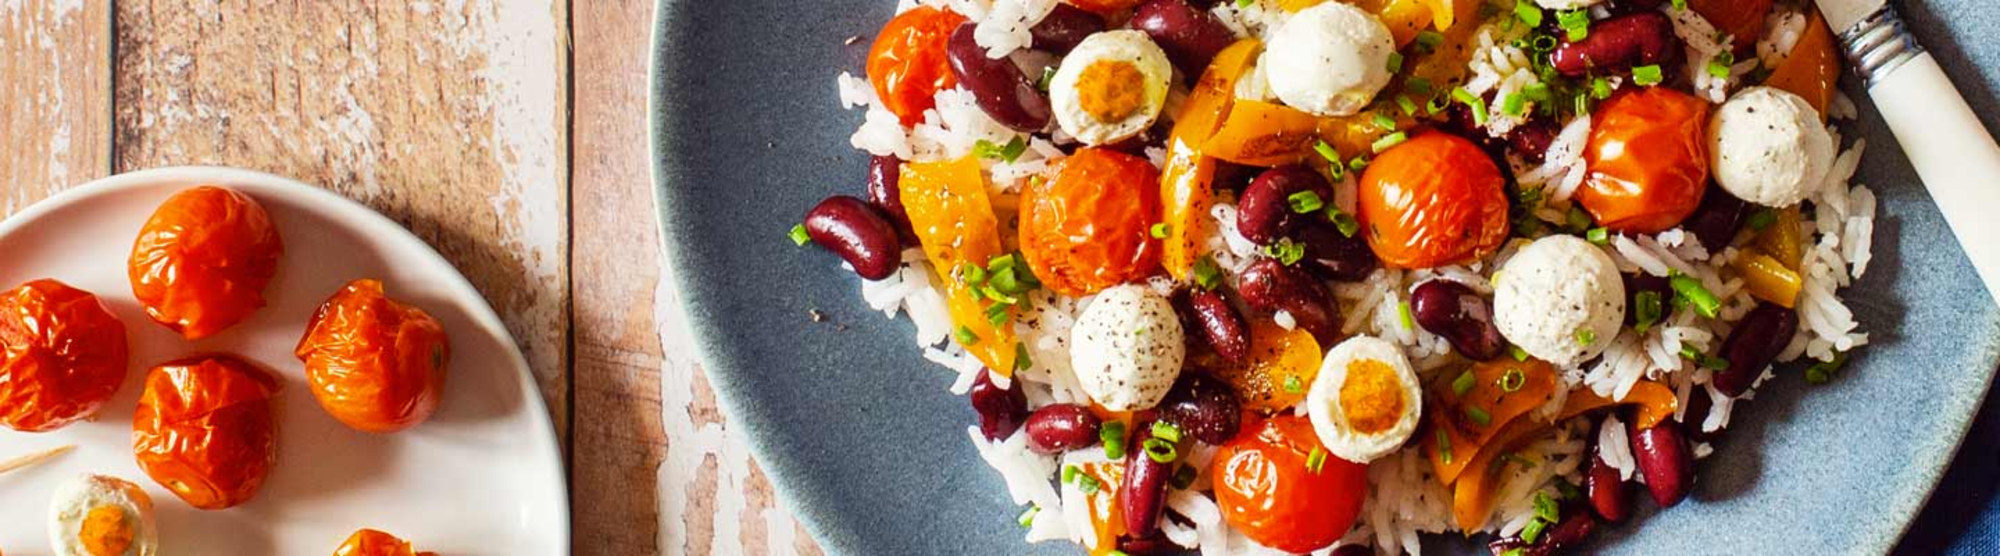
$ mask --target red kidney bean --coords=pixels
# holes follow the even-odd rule
[[[1556,524],[1544,532],[1544,536],[1540,540],[1542,544],[1550,547],[1554,550],[1560,550],[1578,545],[1585,541],[1594,532],[1597,525],[1596,519],[1588,511],[1574,511],[1569,513]]]
[[[1544,161],[1547,151],[1561,131],[1561,127],[1553,120],[1546,118],[1534,118],[1524,125],[1515,128],[1508,136],[1508,146],[1509,150],[1526,161],[1538,164]]]
[[[1593,22],[1586,37],[1579,41],[1564,40],[1551,54],[1551,64],[1564,76],[1579,77],[1592,73],[1621,72],[1635,66],[1662,64],[1672,61],[1681,48],[1680,42],[1668,17],[1656,11],[1641,11],[1617,16]]]
[[[1324,345],[1333,345],[1339,338],[1337,307],[1333,299],[1311,275],[1295,267],[1287,266],[1273,259],[1262,259],[1251,264],[1240,276],[1241,284],[1238,290],[1247,305],[1256,310],[1271,312],[1283,310],[1292,316],[1297,326],[1306,330]]]
[[[1712,184],[1707,187],[1701,202],[1696,209],[1680,226],[1693,234],[1710,254],[1719,253],[1731,243],[1750,214],[1748,205],[1718,186]]]
[[[1518,536],[1502,537],[1488,543],[1488,551],[1495,556],[1550,556],[1554,551],[1551,546],[1540,544],[1529,544],[1523,541]]]
[[[1682,432],[1681,422],[1665,420],[1648,429],[1637,429],[1636,423],[1627,425],[1630,446],[1639,471],[1644,475],[1646,485],[1654,501],[1662,508],[1674,506],[1687,497],[1694,480],[1691,451]]]
[[[1322,218],[1312,218],[1293,232],[1294,238],[1306,247],[1306,260],[1315,272],[1328,279],[1339,282],[1357,282],[1365,279],[1380,266],[1378,258],[1359,232],[1350,237],[1342,234],[1334,224]]]
[[[1703,424],[1712,410],[1713,406],[1713,399],[1706,389],[1697,386],[1691,392],[1681,421],[1691,443],[1709,442],[1719,435],[1721,431],[1709,432],[1703,432]]]
[[[992,442],[1006,439],[1022,427],[1029,414],[1024,393],[1017,382],[1004,389],[991,381],[990,372],[982,370],[969,392],[968,398],[979,417],[982,435]]]
[[[1006,57],[995,59],[987,57],[987,49],[977,44],[974,36],[976,24],[964,23],[949,38],[946,50],[950,64],[959,81],[971,91],[982,111],[1003,125],[1020,132],[1035,132],[1047,127],[1051,114],[1050,102],[1012,60]]]
[[[1196,78],[1203,73],[1216,54],[1236,41],[1234,33],[1211,13],[1191,5],[1185,0],[1149,0],[1138,7],[1130,23],[1131,27],[1145,32],[1165,51],[1172,62],[1185,75]]]
[[[1354,544],[1349,544],[1337,548],[1331,552],[1330,556],[1374,556],[1376,553],[1372,547],[1366,545]]]
[[[1129,556],[1163,556],[1181,552],[1180,548],[1162,535],[1157,534],[1146,537],[1134,537],[1127,535],[1121,535],[1116,543],[1119,551]]]
[[[1032,48],[1059,54],[1066,54],[1089,36],[1106,29],[1106,24],[1102,17],[1083,9],[1064,3],[1057,3],[1055,8],[1041,21],[1029,30],[1033,39]]]
[[[1619,470],[1607,464],[1602,457],[1593,453],[1584,481],[1584,489],[1591,508],[1599,516],[1610,523],[1622,523],[1630,516],[1630,483],[1622,479]]]
[[[1184,372],[1158,407],[1159,418],[1176,426],[1187,436],[1211,445],[1220,445],[1235,436],[1240,429],[1241,403],[1237,393],[1228,385],[1197,372]]]
[[[1739,322],[1723,344],[1721,356],[1728,361],[1727,369],[1714,373],[1713,384],[1719,392],[1734,397],[1748,391],[1755,381],[1794,337],[1797,329],[1797,317],[1793,310],[1769,303],[1762,302]]]
[[[880,280],[896,272],[901,262],[901,245],[895,228],[869,204],[859,199],[846,196],[828,197],[805,215],[804,226],[810,239],[816,244],[838,255],[850,265],[859,276],[870,280]]]
[[[1412,294],[1412,311],[1414,319],[1421,327],[1444,338],[1457,350],[1468,358],[1481,361],[1490,360],[1501,355],[1507,343],[1493,322],[1491,306],[1487,300],[1469,287],[1451,280],[1431,280],[1419,285]]]
[[[1250,347],[1250,332],[1242,317],[1220,291],[1198,289],[1187,293],[1185,304],[1189,314],[1189,320],[1197,334],[1217,355],[1230,362],[1239,362],[1247,358]]]
[[[1333,202],[1333,191],[1331,185],[1315,171],[1302,166],[1286,166],[1264,171],[1246,187],[1239,199],[1237,218],[1238,231],[1247,239],[1261,245],[1274,243],[1307,217],[1319,218],[1319,214],[1297,215],[1292,211],[1290,201],[1292,195],[1310,191],[1319,197],[1323,203]]]
[[[900,197],[900,171],[903,161],[895,156],[872,156],[869,163],[867,187],[868,201],[891,220],[904,240],[905,245],[915,245],[915,235],[906,210]]]
[[[1038,409],[1028,416],[1025,424],[1028,448],[1038,453],[1053,454],[1097,445],[1100,441],[1099,435],[1101,422],[1098,417],[1083,406],[1072,404],[1051,404]]]
[[[1144,442],[1153,438],[1151,431],[1153,419],[1135,419],[1133,429],[1128,432],[1128,446],[1125,464],[1125,471],[1118,498],[1122,505],[1125,530],[1135,538],[1154,537],[1159,531],[1159,522],[1164,511],[1167,486],[1174,473],[1174,464],[1158,462],[1149,456],[1143,446]]]
[[[1623,281],[1628,297],[1625,324],[1629,326],[1637,325],[1637,317],[1638,295],[1642,292],[1651,292],[1658,296],[1660,311],[1654,325],[1664,322],[1673,312],[1672,295],[1669,278],[1642,273],[1622,275]]]

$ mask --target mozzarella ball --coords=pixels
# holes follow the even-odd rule
[[[1350,116],[1366,108],[1380,90],[1388,84],[1392,76],[1387,66],[1395,45],[1391,32],[1379,19],[1364,10],[1342,2],[1325,2],[1297,13],[1272,35],[1262,61],[1269,85],[1274,94],[1287,105],[1322,116]]]
[[[1395,451],[1405,443],[1418,427],[1422,410],[1421,382],[1405,356],[1394,344],[1366,335],[1351,338],[1336,346],[1326,354],[1305,400],[1310,420],[1318,437],[1330,453],[1349,462],[1366,463]]]
[[[1579,237],[1564,235],[1554,235],[1532,242],[1506,262],[1495,282],[1495,324],[1505,337],[1534,357],[1563,368],[1572,367],[1601,354],[1617,335],[1624,319],[1626,296],[1622,278],[1610,256]]]
[[[1094,34],[1086,38],[1063,59],[1050,84],[1051,104],[1058,124],[1063,131],[1088,145],[1103,145],[1116,143],[1137,135],[1152,126],[1165,106],[1173,69],[1164,51],[1144,32],[1135,30],[1113,30]]]
[[[156,553],[158,544],[153,504],[150,497],[135,484],[115,477],[85,474],[64,483],[58,487],[52,501],[48,525],[51,545],[56,556],[151,556]]]
[[[1113,411],[1129,411],[1150,408],[1158,404],[1178,377],[1185,358],[1184,330],[1169,300],[1140,285],[1122,285],[1103,290],[1082,313],[1071,330],[1071,355],[1073,370],[1085,392],[1098,404]]]
[[[1825,181],[1837,154],[1837,145],[1815,109],[1803,97],[1778,89],[1760,86],[1743,90],[1724,103],[1711,117],[1708,136],[1712,152],[1712,167],[1717,183],[1736,197],[1763,206],[1782,208],[1795,205],[1815,194]]]

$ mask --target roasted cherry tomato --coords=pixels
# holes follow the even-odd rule
[[[348,538],[333,554],[337,556],[437,556],[431,552],[416,552],[410,543],[383,531],[372,529],[361,529]]]
[[[180,360],[154,367],[148,375],[134,418],[133,443],[137,462],[150,478],[195,508],[213,510],[237,506],[256,496],[277,458],[277,424],[272,405],[281,388],[275,376],[231,355],[212,355]]]
[[[1404,268],[1427,268],[1453,264],[1491,255],[1505,239],[1509,231],[1505,180],[1496,164],[1480,148],[1468,140],[1446,133],[1424,133],[1382,153],[1368,165],[1359,185],[1359,218],[1372,249],[1386,265]]]
[[[1677,226],[1697,209],[1702,199],[1709,174],[1708,147],[1706,132],[1711,104],[1695,97],[1663,87],[1651,87],[1613,97],[1598,111],[1586,146],[1587,178],[1575,197],[1600,225],[1614,232],[1641,234],[1660,232]]]
[[[262,206],[245,194],[219,186],[202,186],[178,192],[158,207],[140,231],[127,264],[133,293],[150,318],[192,340],[212,335],[241,321],[265,304],[262,292],[275,273],[283,248],[277,230]]]
[[[91,416],[118,390],[125,376],[129,356],[124,325],[93,295],[53,279],[31,281],[0,295],[0,379],[0,425],[26,432],[50,431]]]
[[[946,46],[951,35],[967,19],[949,10],[922,5],[900,14],[888,22],[878,35],[869,52],[866,71],[882,106],[899,117],[905,126],[921,122],[925,111],[935,107],[935,95],[940,91],[954,87],[957,82],[948,60]]]
[[[1357,518],[1367,489],[1366,466],[1328,455],[1307,418],[1286,413],[1246,426],[1238,436],[1220,447],[1208,472],[1213,479],[1216,499],[1226,522],[1262,545],[1292,553],[1308,553],[1333,544],[1348,531]],[[1313,459],[1321,459],[1317,471],[1309,466]]]
[[[446,368],[450,355],[447,337],[441,325],[423,310],[385,297],[382,282],[366,279],[351,282],[325,302],[314,315],[294,353],[304,363],[312,391],[320,406],[342,423],[364,432],[389,433],[406,429],[427,420],[437,409],[446,377]]]
[[[1112,14],[1131,9],[1145,1],[1143,0],[1064,0],[1065,2],[1086,10],[1105,15]]]
[[[1157,170],[1146,159],[1108,149],[1083,148],[1061,162],[1053,178],[1037,182],[1024,193],[1020,221],[1020,247],[1034,274],[1050,289],[1067,296],[1085,296],[1109,287],[1148,276],[1158,270],[1160,244],[1150,234],[1161,213]]]

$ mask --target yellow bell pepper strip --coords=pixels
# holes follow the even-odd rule
[[[1306,392],[1319,372],[1324,352],[1313,336],[1302,327],[1286,330],[1265,317],[1250,320],[1251,342],[1249,354],[1240,363],[1231,363],[1209,353],[1198,356],[1194,366],[1211,369],[1214,376],[1228,384],[1243,397],[1244,408],[1266,413],[1280,411],[1293,406],[1304,399]]]
[[[1795,206],[1775,211],[1775,218],[1770,225],[1757,233],[1755,245],[1786,268],[1796,271],[1800,270],[1803,256],[1803,241],[1801,229],[1802,217],[1799,207]]]
[[[1201,149],[1207,155],[1234,163],[1254,166],[1271,167],[1296,164],[1302,161],[1319,139],[1317,132],[1321,120],[1314,115],[1276,103],[1251,100],[1237,100],[1221,128],[1204,143]]]
[[[1737,270],[1743,279],[1746,290],[1754,297],[1786,308],[1793,308],[1802,287],[1802,278],[1798,272],[1785,266],[1782,262],[1756,248],[1750,248],[1740,253],[1731,266]]]
[[[990,318],[987,311],[998,302],[983,298],[978,289],[959,278],[959,269],[969,266],[986,267],[989,262],[1005,253],[985,179],[977,159],[969,156],[954,161],[909,163],[901,169],[900,194],[920,242],[942,285],[955,329],[954,337],[968,351],[993,371],[1009,377],[1015,369],[1017,342],[1012,327],[1013,307],[994,309],[1002,318]]]
[[[1245,38],[1219,52],[1198,81],[1177,118],[1167,145],[1168,159],[1162,172],[1161,195],[1166,236],[1162,242],[1161,264],[1175,280],[1187,280],[1200,254],[1197,243],[1212,219],[1206,216],[1213,202],[1213,180],[1218,161],[1205,155],[1199,148],[1217,129],[1233,104],[1237,83],[1255,61],[1261,49],[1261,41]]]
[[[1827,118],[1827,111],[1836,92],[1843,61],[1833,34],[1818,8],[1810,8],[1806,26],[1787,58],[1772,73],[1764,85],[1794,93],[1802,97],[1820,113],[1823,121]]]
[[[1432,397],[1437,403],[1428,415],[1433,431],[1422,438],[1440,483],[1451,484],[1467,467],[1474,457],[1509,424],[1548,402],[1557,387],[1556,371],[1549,363],[1534,359],[1523,362],[1503,358],[1490,362],[1477,363],[1461,373],[1448,373],[1431,386]],[[1441,442],[1453,448],[1448,451],[1438,449]],[[1447,459],[1445,453],[1455,456]]]
[[[1106,463],[1091,463],[1077,466],[1076,477],[1087,477],[1097,485],[1096,489],[1085,494],[1086,504],[1095,537],[1095,542],[1085,548],[1093,556],[1109,556],[1117,553],[1117,540],[1126,533],[1122,513],[1122,506],[1118,499],[1118,492],[1122,483],[1124,466],[1121,462]],[[1061,471],[1061,478],[1066,481],[1072,480],[1069,471]],[[1061,515],[1048,515],[1047,519],[1062,519]]]

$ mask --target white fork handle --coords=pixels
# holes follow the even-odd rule
[[[1882,75],[1871,87],[1869,94],[1949,224],[1991,296],[2000,300],[2000,148],[1930,54],[1922,53]]]

